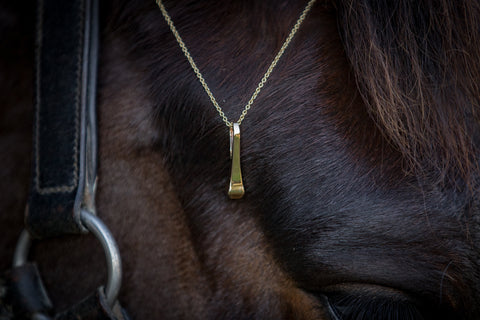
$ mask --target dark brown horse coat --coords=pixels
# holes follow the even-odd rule
[[[115,234],[123,257],[125,273],[120,299],[134,319],[331,319],[480,319],[480,214],[478,204],[478,121],[480,65],[480,4],[477,0],[318,1],[242,124],[242,165],[247,194],[241,201],[228,200],[225,193],[229,175],[228,133],[177,45],[153,0],[115,1],[102,2],[102,37],[98,104],[100,143],[98,213]],[[303,8],[306,1],[176,1],[164,3],[215,95],[230,118],[235,120]],[[22,220],[28,187],[31,148],[34,4],[1,1],[0,10],[0,228],[1,232],[0,271],[8,268]],[[74,237],[66,239],[53,239],[37,244],[32,258],[38,261],[52,298],[59,310],[79,299],[104,281],[104,259],[95,239]]]

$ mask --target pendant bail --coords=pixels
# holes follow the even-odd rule
[[[242,179],[240,160],[240,127],[238,123],[234,123],[230,128],[230,157],[232,160],[231,176],[229,185],[228,196],[232,199],[239,199],[243,197],[245,192]]]

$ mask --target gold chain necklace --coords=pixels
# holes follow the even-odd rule
[[[227,117],[213,95],[204,78],[194,61],[180,35],[176,29],[172,21],[161,0],[155,0],[182,51],[190,64],[193,70],[223,121],[230,130],[230,156],[232,163],[231,175],[228,194],[231,199],[238,199],[242,198],[245,192],[242,177],[240,163],[240,125],[244,119],[264,85],[283,54],[310,10],[316,0],[310,0],[303,11],[288,35],[282,46],[267,70],[258,84],[250,99],[245,106],[238,120],[234,123],[229,121]]]

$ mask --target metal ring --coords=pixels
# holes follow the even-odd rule
[[[103,222],[96,216],[85,210],[81,210],[81,221],[89,231],[93,233],[100,242],[103,248],[105,253],[108,271],[107,276],[107,282],[105,288],[105,297],[110,307],[112,307],[116,301],[121,285],[122,272],[120,255],[118,247],[111,233]],[[23,230],[17,243],[14,254],[13,263],[13,267],[19,267],[25,264],[28,258],[28,254],[31,244],[31,236],[27,230]]]

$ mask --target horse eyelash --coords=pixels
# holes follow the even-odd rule
[[[372,296],[368,297],[357,296],[349,294],[339,293],[330,293],[324,296],[324,300],[328,311],[334,320],[373,320],[388,319],[423,320],[424,318],[416,306],[412,302],[395,300],[391,298],[379,297]]]

